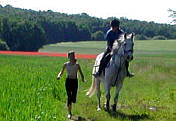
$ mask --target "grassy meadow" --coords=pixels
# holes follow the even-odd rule
[[[172,121],[176,120],[176,47],[176,40],[154,41],[135,41],[135,48],[134,59],[130,64],[130,70],[135,73],[135,77],[131,78],[126,78],[120,93],[116,113],[109,113],[102,110],[99,112],[96,111],[96,94],[91,98],[86,97],[85,94],[91,84],[91,73],[94,60],[84,59],[78,59],[84,74],[87,81],[84,83],[79,80],[79,88],[77,98],[77,103],[73,105],[73,116],[79,117],[79,121],[127,121],[135,121],[142,120],[147,121],[151,120],[160,121]],[[66,95],[64,86],[65,78],[65,74],[60,80],[56,80],[56,76],[63,64],[68,59],[59,57],[31,56],[22,56],[0,55],[0,121],[67,121],[66,117],[67,113],[66,102]],[[103,51],[105,47],[105,42],[101,41],[102,42],[89,42],[67,43],[63,43],[46,46],[39,51],[46,52],[66,52],[69,50],[74,50],[78,53],[83,53],[94,54]],[[102,106],[105,99],[103,85],[101,85],[102,94],[101,101]],[[111,104],[112,104],[114,92],[114,87],[111,92]]]
[[[168,56],[166,57],[172,56],[176,56],[176,40],[144,40],[142,41],[135,41],[134,52],[135,50],[135,56],[156,56],[162,57],[160,56]],[[54,44],[46,45],[38,51],[43,52],[59,52],[64,53],[70,51],[68,50],[73,50],[78,53],[89,54],[98,54],[104,51],[106,45],[106,41],[87,41],[83,42],[67,42]]]

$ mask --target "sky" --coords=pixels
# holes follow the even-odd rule
[[[69,14],[75,14],[86,13],[91,16],[107,19],[105,18],[109,17],[118,17],[116,18],[124,17],[129,18],[127,19],[146,21],[153,21],[157,23],[165,23],[170,24],[173,18],[169,17],[170,13],[169,11],[168,13],[168,9],[176,10],[176,0],[0,0],[0,5],[4,6],[8,4],[13,6],[14,7],[26,9],[30,9],[38,11],[39,10],[44,11],[51,10],[55,12],[57,12]]]

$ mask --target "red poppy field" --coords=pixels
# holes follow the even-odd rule
[[[17,55],[21,55],[34,56],[56,56],[61,57],[65,57],[68,55],[65,53],[53,53],[39,52],[30,52],[16,51],[0,51],[0,54]],[[76,54],[76,58],[91,59],[95,59],[96,58],[96,54]]]

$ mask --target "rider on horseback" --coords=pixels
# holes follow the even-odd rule
[[[121,35],[124,34],[123,29],[122,31],[119,27],[120,22],[116,19],[115,19],[113,20],[112,20],[110,24],[111,28],[107,31],[106,35],[107,45],[106,49],[100,62],[99,69],[97,73],[93,74],[96,78],[97,77],[101,75],[101,73],[105,67],[104,68],[104,64],[103,62],[107,54],[109,54],[112,50],[113,44],[115,40],[118,40]],[[125,64],[126,66],[127,72],[127,76],[129,77],[133,77],[134,75],[135,74],[131,74],[128,70],[129,63],[127,60]]]

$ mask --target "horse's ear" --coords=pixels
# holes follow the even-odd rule
[[[127,38],[127,34],[125,32],[124,37],[126,40]]]
[[[134,42],[134,39],[135,33],[133,32],[132,31],[131,36],[131,37]]]
[[[131,34],[132,39],[135,35],[135,33],[133,31]]]

